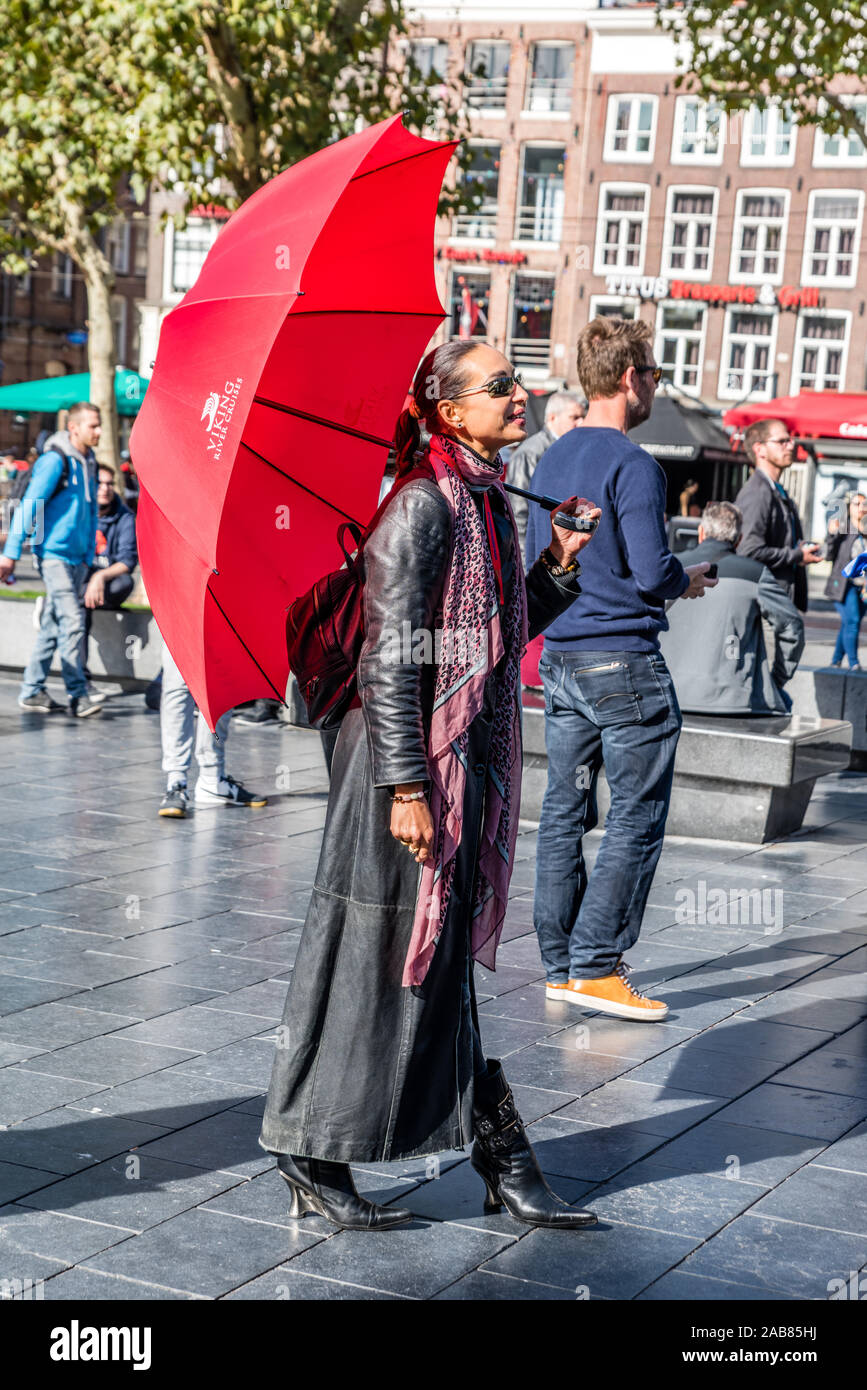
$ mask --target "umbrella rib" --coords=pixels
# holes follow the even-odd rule
[[[208,590],[209,595],[239,642],[267,682],[281,704],[286,705],[285,694],[281,695],[259,662],[254,654],[243,640],[209,585]]]
[[[362,526],[362,524],[334,504],[315,492],[279,467],[242,440],[240,445],[262,462],[298,487],[306,492],[316,500],[333,510],[339,515],[358,526]]]
[[[340,432],[369,443],[387,448],[391,448],[391,442],[352,427],[328,420],[308,412],[279,403],[257,395],[253,398],[255,403]]]
[[[399,158],[390,162],[365,171],[361,174],[356,173],[349,181],[350,184],[405,163],[436,154],[442,153],[444,144],[451,144],[455,149],[460,142],[455,140],[450,142],[437,142],[429,148]]]

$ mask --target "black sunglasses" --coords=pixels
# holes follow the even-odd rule
[[[635,370],[640,373],[652,373],[654,382],[658,384],[662,378],[663,374],[663,369],[658,366],[653,366],[645,365],[636,367]]]
[[[457,393],[451,399],[456,399],[469,394],[475,394],[484,391],[492,398],[500,398],[513,394],[516,387],[523,387],[523,380],[520,373],[515,373],[510,376],[499,376],[479,387]]]

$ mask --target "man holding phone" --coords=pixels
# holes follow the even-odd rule
[[[699,597],[717,581],[706,579],[707,563],[684,568],[668,548],[664,521],[665,479],[658,462],[627,437],[627,431],[649,417],[661,372],[652,358],[652,330],[645,321],[598,317],[583,330],[578,341],[578,375],[590,404],[583,426],[564,435],[547,450],[532,479],[532,491],[553,496],[587,495],[596,498],[603,512],[591,546],[582,551],[581,596],[547,628],[539,670],[544,684],[548,779],[538,834],[534,921],[547,975],[547,996],[622,1018],[651,1021],[667,1016],[667,1004],[647,998],[629,982],[625,953],[635,944],[664,837],[681,716],[672,681],[658,647],[668,599]],[[611,796],[604,836],[592,874],[586,874],[581,837],[597,823],[596,786],[603,761]],[[550,534],[550,517],[537,505],[530,505],[526,558],[534,560]]]
[[[806,566],[822,559],[821,546],[804,541],[802,525],[796,506],[780,480],[794,460],[795,442],[785,424],[776,418],[756,422],[746,430],[743,442],[744,451],[754,471],[735,499],[735,504],[743,516],[743,529],[737,552],[759,561],[785,586],[790,598],[801,612],[807,612],[808,592]]]

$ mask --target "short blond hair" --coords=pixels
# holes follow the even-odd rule
[[[640,319],[628,320],[616,317],[600,316],[588,323],[579,336],[577,346],[577,367],[578,375],[588,401],[614,397],[618,392],[621,378],[627,369],[645,365],[648,347],[652,339],[652,330],[649,324]]]

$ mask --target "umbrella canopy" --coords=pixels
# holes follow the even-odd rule
[[[376,507],[386,453],[413,371],[444,312],[434,282],[433,236],[440,185],[455,144],[422,140],[405,130],[398,116],[329,146],[278,176],[250,197],[220,232],[195,284],[162,325],[154,375],[129,445],[140,483],[138,539],[143,576],[159,628],[210,728],[225,710],[249,698],[286,694],[285,610],[292,600],[342,560],[335,533],[344,518],[366,523]]]
[[[831,391],[805,392],[795,396],[777,398],[766,402],[744,404],[726,412],[724,418],[726,424],[741,430],[761,419],[779,419],[800,438],[825,438],[867,439],[867,393],[844,393]]]
[[[90,400],[90,373],[79,373],[41,379],[0,387],[0,409],[24,413],[43,412],[47,413],[67,409],[77,402]],[[115,371],[115,398],[119,414],[129,416],[137,415],[150,380],[128,369],[117,367]]]

